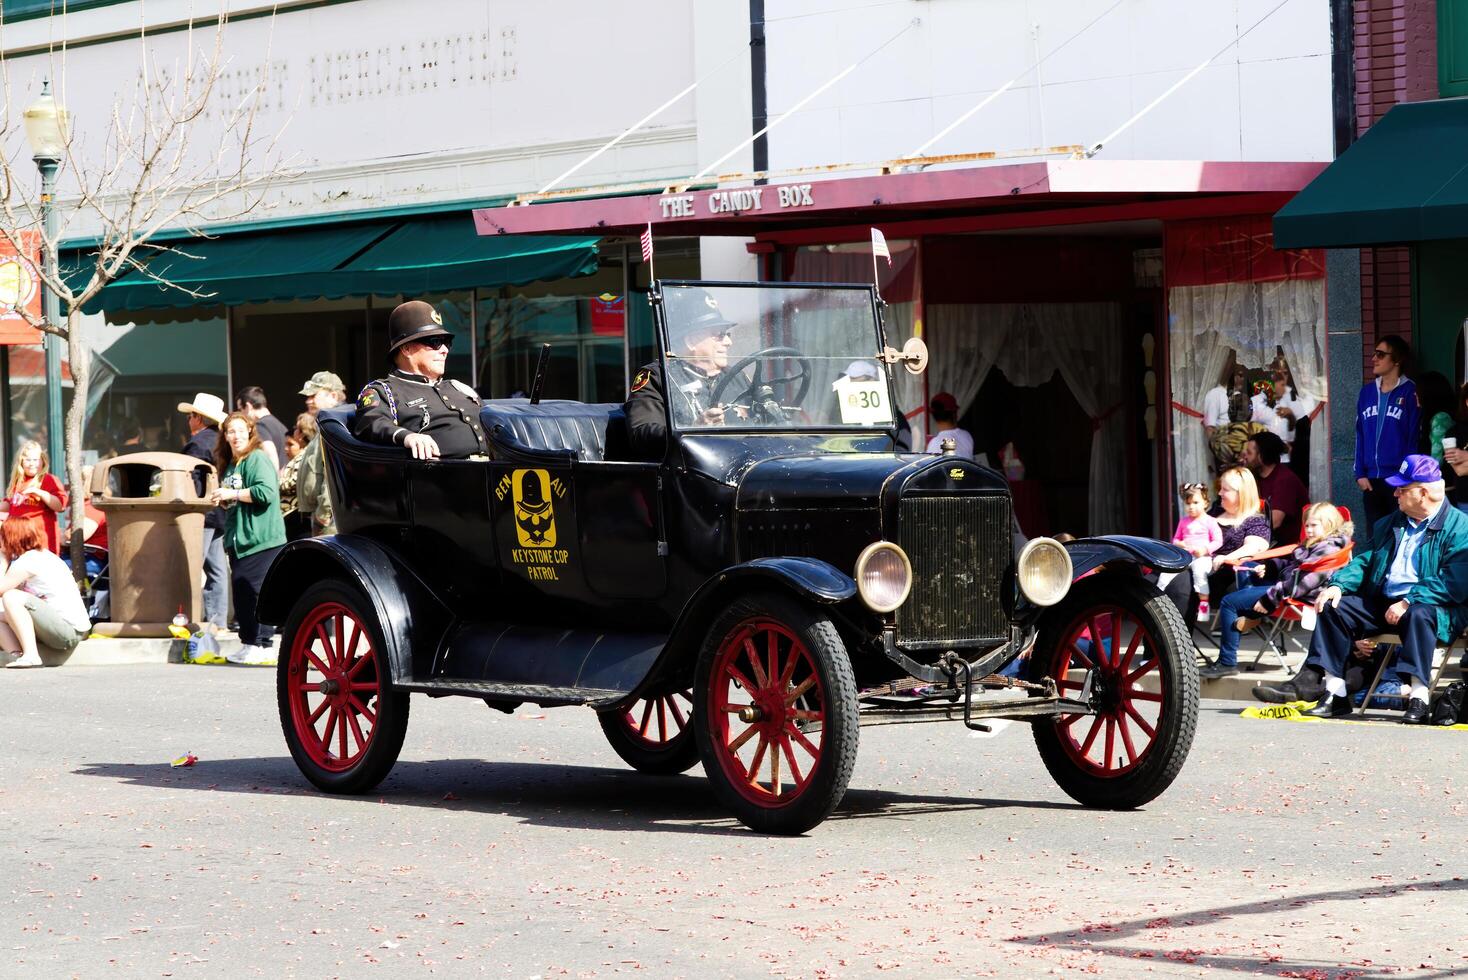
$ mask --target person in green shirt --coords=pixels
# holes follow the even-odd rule
[[[279,505],[278,477],[275,467],[263,448],[254,420],[241,411],[227,415],[220,427],[221,437],[215,449],[215,464],[222,478],[211,499],[216,506],[226,508],[225,549],[230,561],[234,602],[242,648],[227,658],[237,664],[268,665],[277,661],[271,646],[273,629],[258,622],[256,611],[259,591],[272,561],[286,542],[286,532]]]

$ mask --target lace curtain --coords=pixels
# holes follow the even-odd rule
[[[1276,358],[1276,348],[1282,349],[1300,394],[1322,403],[1327,400],[1323,279],[1312,279],[1262,283],[1231,283],[1173,288],[1168,292],[1175,482],[1208,482],[1209,457],[1200,417],[1204,394],[1216,385],[1232,350],[1240,363],[1252,368],[1265,368]],[[1310,481],[1313,490],[1327,487],[1328,443],[1322,426],[1311,440]]]
[[[935,304],[929,308],[933,328],[930,343],[930,390],[951,392],[959,402],[960,412],[969,408],[992,368],[998,367],[1012,384],[1023,387],[1038,387],[1058,372],[1093,425],[1089,480],[1088,522],[1091,535],[1125,531],[1125,480],[1119,478],[1119,468],[1125,457],[1125,422],[1122,410],[1120,307],[1111,303],[1031,303],[1027,304]]]

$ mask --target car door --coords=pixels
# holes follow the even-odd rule
[[[580,521],[580,547],[584,575],[588,587],[599,596],[611,600],[660,598],[667,589],[666,557],[661,530],[659,467],[656,463],[591,461],[576,463],[575,490]]]

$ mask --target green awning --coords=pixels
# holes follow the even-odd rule
[[[1340,247],[1399,244],[1427,240],[1468,238],[1468,111],[1468,98],[1398,104],[1275,215],[1273,224],[1275,248]]]
[[[479,237],[467,211],[417,217],[236,232],[215,237],[175,238],[161,243],[166,249],[145,251],[148,273],[134,270],[105,287],[85,312],[223,305],[373,295],[408,295],[474,288],[489,288],[591,274],[597,267],[597,238],[546,236]],[[65,256],[74,278],[83,282],[90,273],[86,251]]]

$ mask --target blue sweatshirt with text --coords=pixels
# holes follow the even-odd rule
[[[1382,479],[1396,472],[1407,454],[1417,452],[1419,413],[1414,382],[1403,377],[1385,396],[1384,414],[1380,379],[1363,387],[1358,398],[1356,420],[1355,476]]]

